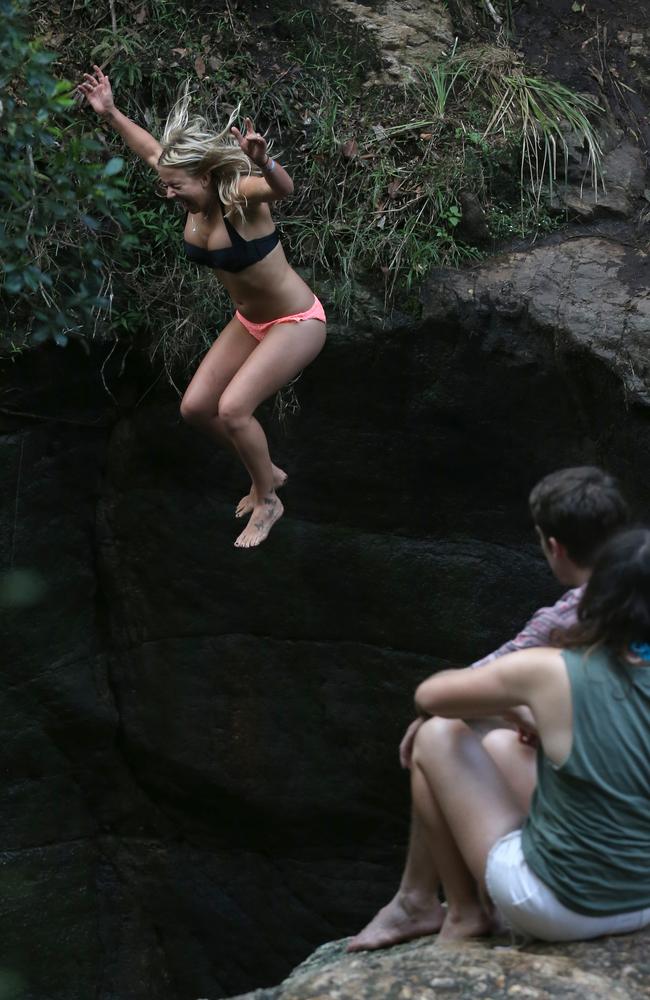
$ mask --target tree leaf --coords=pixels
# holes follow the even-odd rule
[[[103,171],[104,176],[109,177],[118,174],[123,169],[124,161],[122,157],[112,157],[106,164]]]
[[[197,75],[201,80],[205,76],[206,70],[206,66],[204,58],[200,54],[195,58],[194,67]]]

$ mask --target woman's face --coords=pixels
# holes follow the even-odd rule
[[[166,190],[166,198],[175,198],[191,213],[205,212],[214,200],[214,196],[210,189],[210,178],[208,173],[199,177],[190,175],[186,170],[173,167],[157,167],[162,184]]]

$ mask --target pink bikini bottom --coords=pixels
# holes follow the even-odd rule
[[[317,297],[314,297],[314,301],[311,307],[304,311],[294,314],[277,318],[265,323],[253,323],[245,317],[237,310],[235,316],[245,328],[256,340],[261,341],[271,328],[276,325],[286,323],[297,323],[311,319],[316,319],[325,323],[326,318],[323,306]]]

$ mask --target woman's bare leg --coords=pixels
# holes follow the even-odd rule
[[[236,518],[241,518],[252,512],[255,506],[255,492],[251,481],[251,487],[248,493],[241,498],[236,507],[235,514]],[[286,472],[273,464],[274,487],[276,491],[284,486],[288,477]]]
[[[219,402],[223,392],[234,376],[257,347],[258,343],[237,319],[233,318],[223,330],[203,359],[192,379],[181,401],[181,414],[186,422],[212,437],[239,457],[239,453],[218,414]],[[284,484],[287,477],[283,470],[272,463],[273,480],[276,488]]]
[[[505,778],[513,792],[516,801],[523,814],[528,814],[537,779],[536,760],[536,749],[520,742],[517,732],[506,729],[496,729],[487,734],[482,741],[483,746]]]
[[[325,324],[317,320],[307,320],[300,323],[278,324],[271,329],[239,369],[221,395],[218,416],[249,472],[253,483],[255,505],[247,526],[235,542],[235,546],[245,548],[257,546],[266,538],[272,526],[282,514],[283,507],[275,492],[273,470],[265,434],[253,414],[258,405],[289,381],[318,355],[325,341]]]
[[[257,347],[257,343],[237,319],[233,318],[221,332],[202,360],[183,396],[180,408],[183,419],[191,425],[213,436],[223,445],[235,450],[228,434],[218,416],[218,406],[221,395],[234,376]]]
[[[489,899],[484,880],[487,858],[491,848],[498,839],[520,826],[524,815],[504,777],[469,727],[461,723],[451,727],[444,724],[445,720],[433,719],[427,727],[426,735],[415,748],[413,765],[422,775],[430,794],[430,813],[438,817],[437,833],[433,845],[434,862],[441,875],[449,910],[440,934],[441,940],[470,937],[489,932],[492,928],[491,914],[485,909],[484,901]]]
[[[411,769],[413,816],[407,860],[399,889],[396,895],[347,946],[349,951],[385,947],[417,936],[434,933],[442,927],[439,939],[446,940],[487,934],[494,929],[494,921],[485,903],[487,897],[483,880],[487,855],[494,842],[506,833],[519,827],[526,810],[516,800],[506,781],[469,727],[463,721],[431,718],[421,726],[415,738]],[[448,906],[447,915],[437,899],[441,874]]]

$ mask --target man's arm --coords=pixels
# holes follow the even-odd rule
[[[552,633],[558,628],[567,627],[575,622],[577,606],[582,595],[584,586],[567,591],[553,606],[540,608],[534,613],[516,637],[506,642],[496,650],[471,664],[469,669],[482,668],[507,655],[532,647],[550,646]],[[407,729],[399,747],[400,762],[402,767],[410,768],[414,740],[423,720],[421,714]],[[531,718],[523,711],[519,713],[515,712],[507,718],[507,722],[514,723],[530,732],[534,731]],[[493,716],[499,716],[499,712],[492,712]],[[482,718],[488,713],[484,713],[478,718]]]
[[[552,606],[538,609],[526,623],[520,632],[512,639],[507,641],[496,650],[471,664],[471,668],[482,667],[507,654],[527,648],[549,646],[553,634],[556,630],[574,624],[576,620],[576,610],[584,589],[580,587],[568,591]]]

